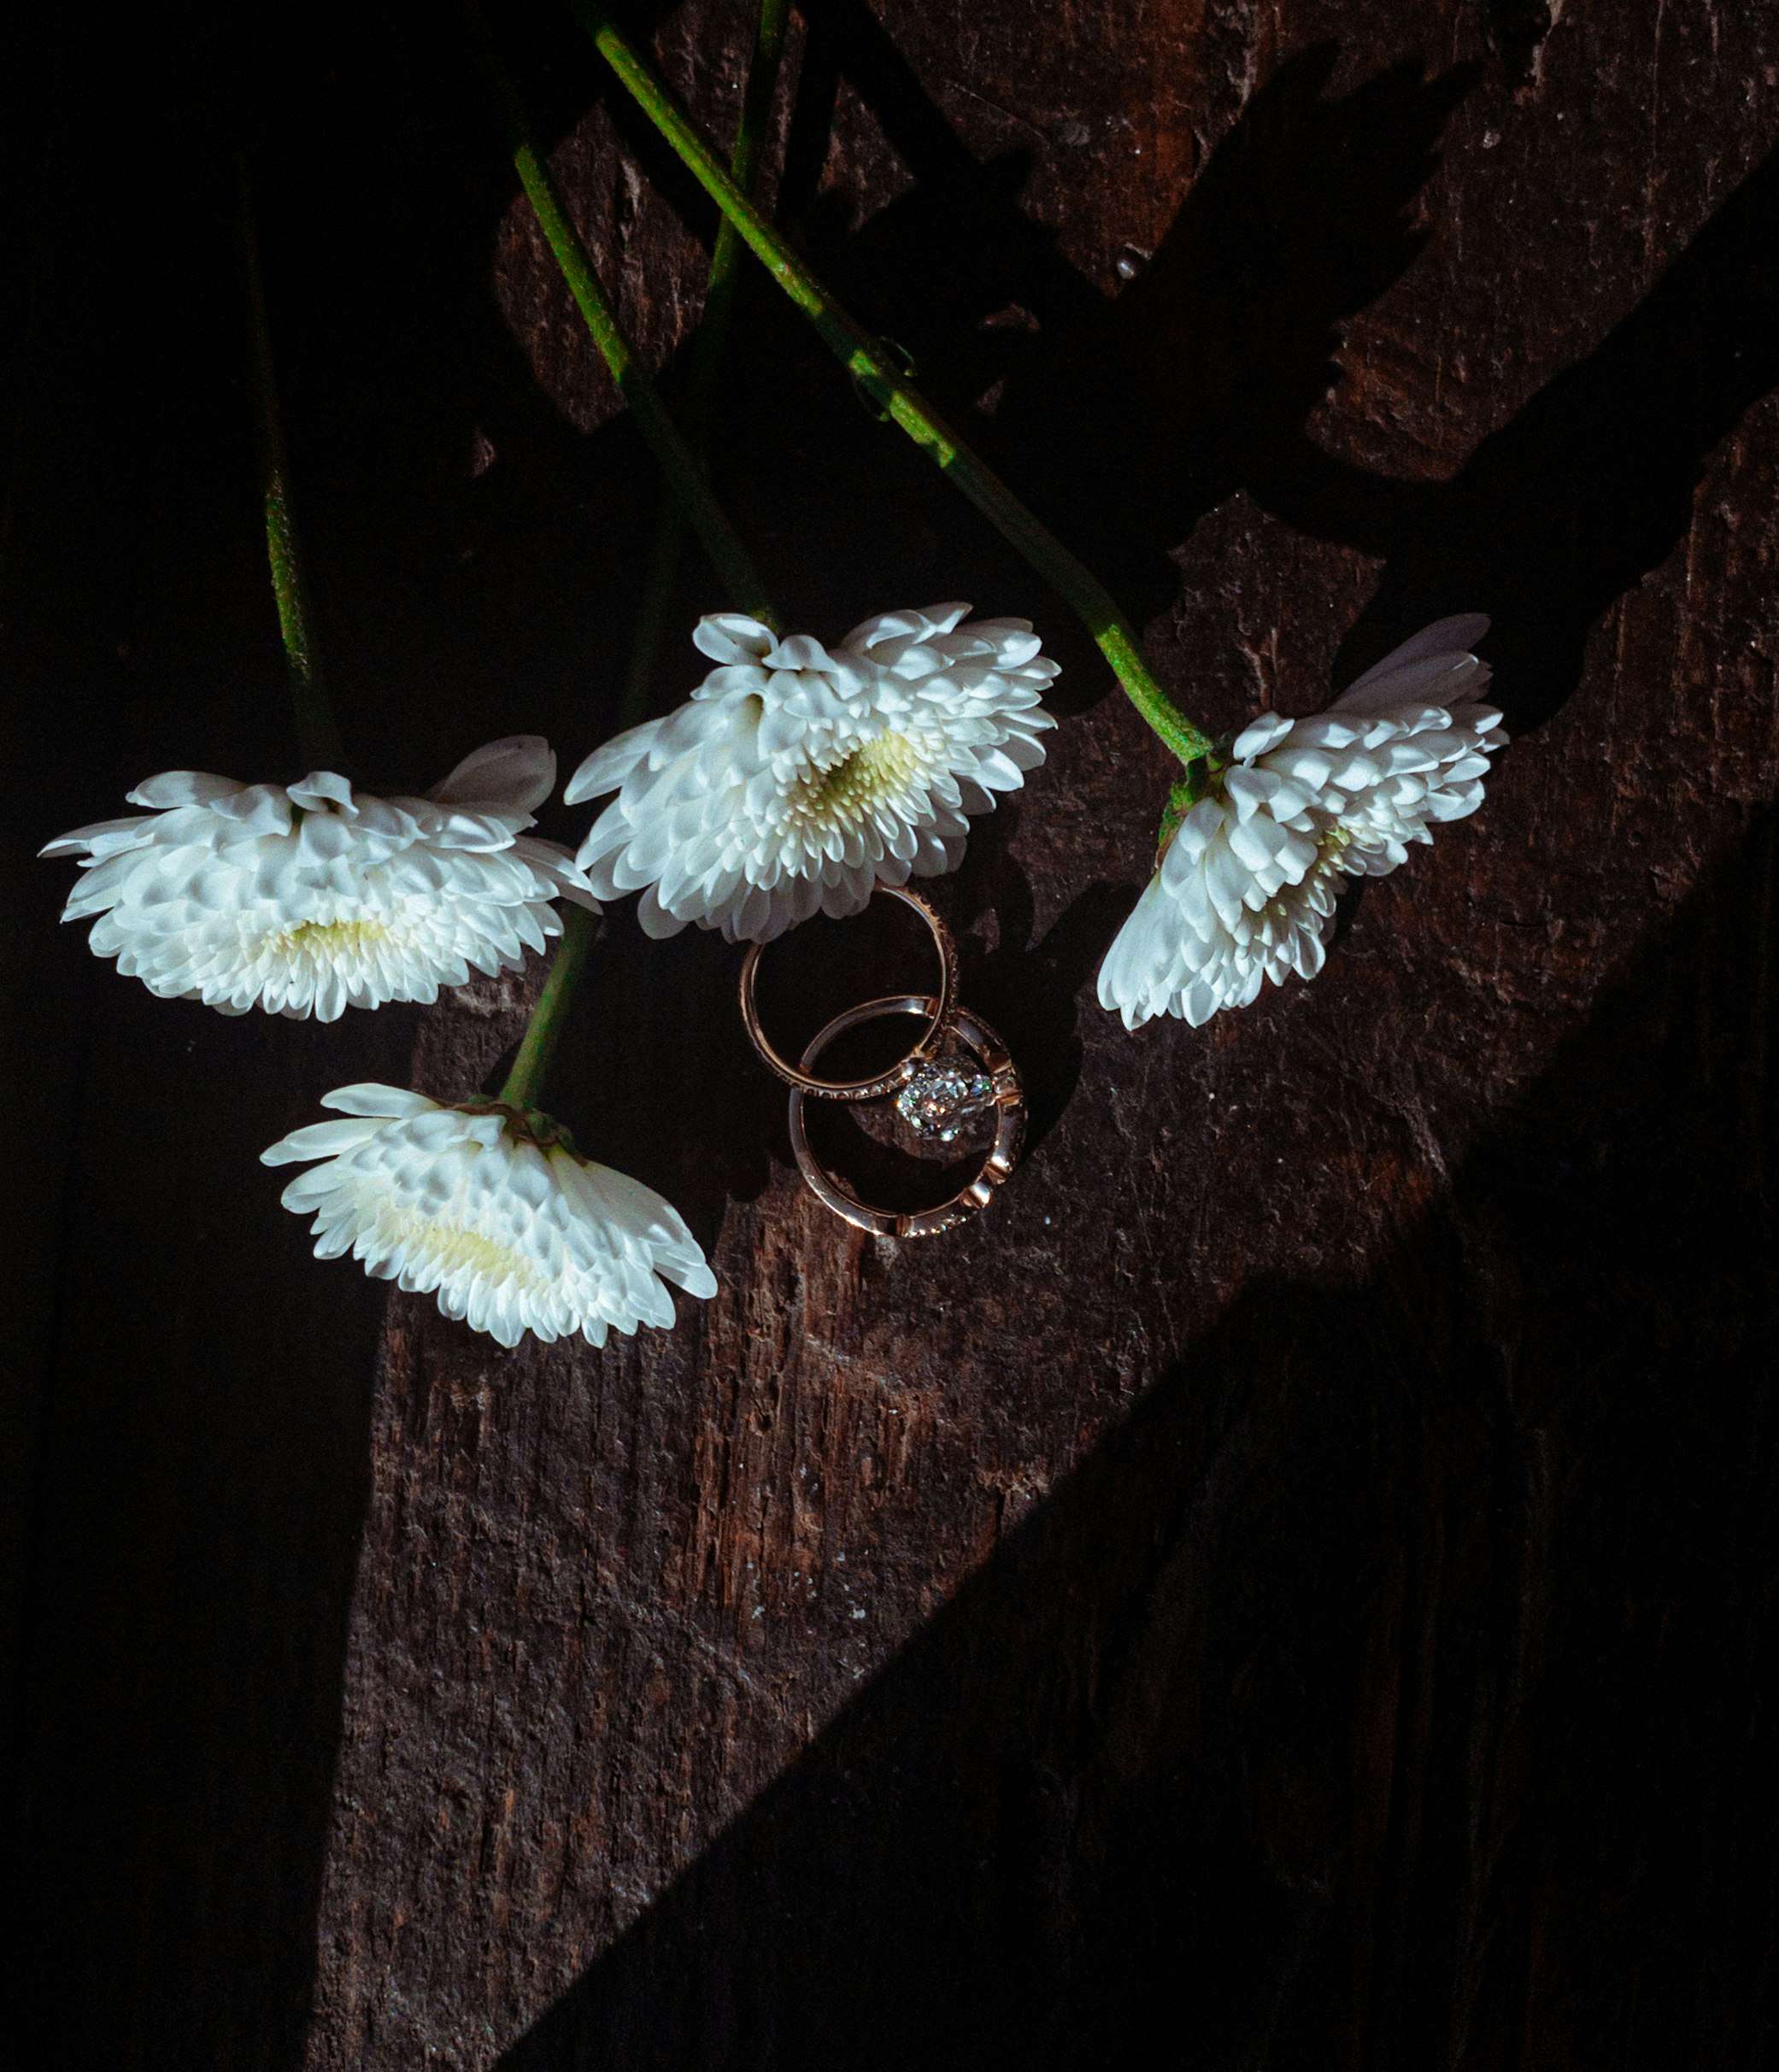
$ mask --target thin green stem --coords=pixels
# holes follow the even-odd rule
[[[715,502],[687,443],[666,412],[653,378],[625,335],[578,233],[570,219],[475,0],[467,0],[467,9],[508,126],[513,161],[584,319],[637,424],[735,607],[773,626],[777,624],[763,584],[743,544]]]
[[[238,160],[238,206],[251,327],[258,408],[257,437],[267,553],[286,661],[300,754],[308,769],[341,772],[344,760],[341,737],[326,691],[311,631],[311,613],[290,502],[288,471],[256,231],[250,174],[244,156]]]
[[[1189,764],[1211,752],[1210,737],[1177,709],[1143,664],[1137,637],[1098,579],[1044,527],[919,394],[884,343],[870,335],[832,297],[737,185],[688,120],[655,69],[595,0],[568,0],[572,9],[619,78],[786,294],[801,308],[860,387],[931,458],[1058,592],[1082,619],[1139,712],[1171,750]]]
[[[644,580],[643,598],[633,634],[624,693],[620,700],[615,725],[619,732],[646,719],[652,697],[657,665],[675,590],[680,559],[687,529],[678,503],[669,495],[663,497]]]
[[[512,1066],[496,1097],[502,1103],[521,1108],[537,1106],[534,1098],[564,1032],[574,989],[594,936],[594,916],[584,907],[564,905],[564,932]]]
[[[684,420],[690,443],[701,457],[710,437],[717,398],[717,380],[744,260],[742,236],[726,214],[720,221],[713,251],[705,306],[691,354],[692,363]],[[730,172],[734,187],[753,203],[761,173],[765,144],[788,26],[790,0],[762,0]]]
[[[716,236],[702,319],[691,347],[690,376],[680,420],[696,461],[707,470],[721,362],[744,258],[742,237],[730,219],[722,216]],[[686,525],[678,505],[670,496],[663,501],[633,645],[626,690],[618,718],[620,729],[644,718],[652,691],[656,662],[671,608]],[[790,0],[762,0],[730,172],[736,186],[752,199],[756,191],[790,15]]]

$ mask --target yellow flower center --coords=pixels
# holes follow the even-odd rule
[[[323,958],[335,958],[367,952],[388,942],[392,932],[385,923],[375,920],[345,920],[331,922],[302,922],[268,940],[263,948],[274,955],[291,956],[306,954]]]
[[[385,1212],[382,1236],[395,1239],[414,1256],[423,1258],[449,1276],[467,1271],[480,1279],[497,1285],[512,1280],[529,1294],[542,1294],[549,1283],[537,1262],[522,1252],[478,1231],[442,1223],[412,1211],[394,1210]]]
[[[825,821],[858,819],[877,801],[907,784],[924,766],[920,748],[906,735],[891,731],[860,745],[842,760],[801,779],[790,803],[807,819]]]

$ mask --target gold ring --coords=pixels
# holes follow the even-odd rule
[[[1025,1106],[1019,1075],[1001,1038],[979,1017],[959,1007],[944,1025],[972,1053],[983,1069],[972,1076],[926,1059],[925,1074],[908,1073],[898,1106],[908,1115],[911,1098],[938,1125],[925,1132],[947,1137],[942,1122],[993,1108],[996,1118],[995,1139],[977,1175],[951,1199],[932,1208],[907,1214],[877,1209],[862,1202],[816,1159],[809,1145],[804,1118],[805,1087],[794,1084],[790,1098],[789,1130],[799,1171],[812,1190],[828,1208],[855,1227],[883,1236],[911,1237],[935,1235],[950,1229],[981,1210],[1014,1168],[1025,1134]],[[854,1027],[893,1015],[926,1015],[932,1027],[938,1028],[940,1001],[933,996],[911,994],[873,1000],[836,1017],[812,1040],[801,1061],[806,1073],[833,1041]],[[925,1085],[947,1075],[960,1086],[932,1092]]]
[[[879,1098],[901,1088],[919,1065],[939,1049],[955,1015],[958,978],[958,951],[948,929],[931,904],[906,888],[879,882],[872,891],[886,893],[916,912],[925,920],[937,946],[941,964],[940,989],[936,996],[908,996],[931,1000],[929,1024],[912,1050],[894,1066],[867,1079],[850,1082],[824,1081],[788,1064],[767,1042],[760,1019],[755,995],[758,967],[765,944],[749,943],[740,976],[740,1008],[745,1029],[759,1056],[775,1074],[798,1092],[819,1098],[857,1101]],[[841,1029],[838,1023],[831,1024],[804,1054],[804,1067]]]

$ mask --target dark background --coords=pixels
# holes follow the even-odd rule
[[[1371,889],[1313,987],[1129,1036],[1093,1001],[1092,974],[1142,879],[1168,772],[1063,610],[845,381],[756,277],[743,295],[725,392],[718,473],[787,619],[836,636],[872,611],[964,596],[1026,614],[1065,666],[1048,766],[941,889],[965,943],[965,995],[1010,1038],[1032,1091],[1026,1164],[981,1222],[923,1247],[862,1239],[800,1194],[777,1092],[745,1051],[730,1004],[737,954],[704,935],[643,944],[626,903],[597,947],[551,1097],[586,1149],[662,1188],[711,1252],[722,1291],[667,1335],[512,1353],[311,1257],[255,1154],[339,1083],[382,1077],[447,1096],[482,1083],[515,1040],[539,974],[327,1029],[161,1003],[57,930],[67,866],[32,860],[168,766],[297,774],[262,567],[232,192],[238,150],[250,152],[320,638],[355,774],[393,789],[431,783],[481,740],[547,732],[567,766],[610,729],[658,494],[498,148],[451,10],[191,5],[93,18],[21,10],[6,29],[4,1858],[20,1905],[0,1985],[5,2061],[26,2068],[1750,2068],[1772,2060],[1778,1749],[1768,1688],[1776,1646],[1772,1051],[1779,428],[1779,9],[1702,0],[813,0],[797,18],[775,126],[778,219],[1145,626],[1154,666],[1214,729],[1268,703],[1304,711],[1430,616],[1476,608],[1515,740],[1474,819]],[[498,10],[498,32],[627,317],[672,387],[695,320],[713,225],[609,90],[590,44],[543,8]],[[713,0],[638,17],[704,121],[732,134],[748,11]],[[702,666],[677,632],[658,699],[683,696]],[[789,966],[813,1016],[831,943]],[[720,602],[690,559],[678,621]]]

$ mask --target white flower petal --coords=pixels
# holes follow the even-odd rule
[[[289,797],[296,803],[321,814],[326,814],[330,807],[352,808],[354,797],[352,787],[346,778],[333,772],[314,772],[308,774],[301,782],[288,788]]]
[[[1237,736],[1230,749],[1230,755],[1238,761],[1254,756],[1272,747],[1291,730],[1293,723],[1289,718],[1276,713],[1266,713],[1260,715]]]
[[[146,838],[141,831],[152,824],[147,816],[131,816],[91,825],[72,831],[47,843],[37,853],[40,858],[51,858],[88,851],[95,862],[107,860],[120,852],[141,846]]]
[[[772,630],[758,620],[742,613],[706,614],[693,632],[693,642],[699,650],[719,663],[755,662],[772,652],[775,643]]]
[[[694,642],[719,666],[676,713],[619,735],[583,762],[564,793],[570,803],[614,793],[583,842],[577,858],[595,895],[642,891],[637,918],[647,934],[666,936],[692,922],[736,940],[768,941],[818,908],[834,916],[858,912],[879,878],[895,883],[952,868],[961,852],[968,813],[992,805],[995,793],[1015,790],[1044,757],[1041,737],[1054,723],[1037,701],[1057,666],[1040,658],[1029,624],[1018,620],[966,621],[967,605],[949,604],[867,619],[831,650],[806,634],[774,641],[756,621],[725,614],[701,620]]]
[[[532,802],[553,783],[554,756],[538,737],[519,737],[479,749],[437,789],[437,799],[381,798],[356,791],[336,772],[312,772],[298,785],[247,785],[194,772],[162,772],[130,795],[156,812],[79,829],[49,845],[44,854],[79,855],[84,873],[66,906],[64,919],[96,918],[90,946],[162,997],[194,997],[227,1014],[258,1007],[300,1018],[338,1019],[349,1006],[373,1007],[394,1000],[427,1003],[475,971],[520,968],[525,954],[561,931],[553,902],[561,897],[597,908],[589,878],[561,847],[525,835]]]
[[[620,787],[635,770],[658,768],[651,756],[664,731],[662,721],[649,721],[620,733],[582,760],[564,789],[564,801],[572,806]]]
[[[417,1092],[373,1083],[358,1083],[332,1091],[320,1097],[320,1105],[354,1117],[406,1118],[437,1110],[440,1104]]]
[[[1236,737],[1222,783],[1187,813],[1147,889],[1101,962],[1099,1000],[1131,1026],[1167,1013],[1198,1026],[1221,1010],[1252,1003],[1265,983],[1320,971],[1342,876],[1382,876],[1406,860],[1410,845],[1430,842],[1430,825],[1475,811],[1490,755],[1505,744],[1498,712],[1475,701],[1489,672],[1464,646],[1486,631],[1487,621],[1473,615],[1439,622],[1387,657],[1324,713],[1296,722],[1268,713]]]
[[[1488,631],[1490,621],[1485,614],[1470,613],[1453,616],[1434,622],[1397,648],[1359,678],[1336,701],[1338,704],[1383,677],[1429,657],[1465,658]]]
[[[374,1117],[355,1115],[334,1121],[301,1127],[261,1153],[261,1162],[271,1165],[292,1163],[320,1156],[332,1156],[368,1139],[381,1125]]]
[[[500,809],[529,815],[548,798],[555,784],[556,758],[548,742],[537,736],[516,736],[493,742],[473,752],[426,795],[432,801]]]
[[[236,781],[210,773],[191,771],[172,771],[150,778],[126,795],[129,802],[161,810],[194,805],[203,806],[245,789]]]
[[[314,1213],[315,1254],[325,1259],[352,1253],[374,1277],[395,1280],[406,1291],[434,1294],[441,1312],[514,1347],[528,1330],[546,1344],[578,1332],[598,1346],[610,1329],[631,1333],[643,1323],[671,1326],[675,1311],[665,1280],[702,1298],[717,1288],[702,1251],[675,1209],[641,1183],[575,1155],[543,1119],[500,1108],[445,1108],[423,1096],[379,1085],[337,1089],[323,1102],[354,1118],[299,1129],[261,1154],[268,1165],[313,1158],[323,1161],[289,1182],[280,1199],[294,1213]]]

